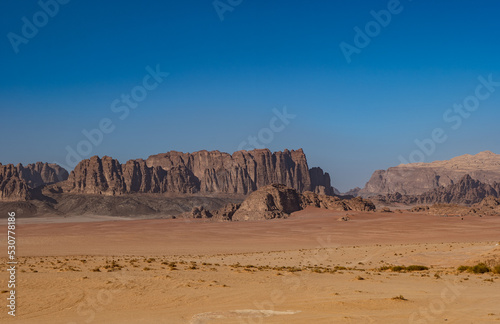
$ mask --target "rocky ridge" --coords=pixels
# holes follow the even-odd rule
[[[68,180],[59,185],[63,191],[68,193],[114,195],[133,193],[201,193],[248,194],[264,186],[274,183],[280,183],[293,188],[301,192],[310,191],[328,195],[333,194],[333,189],[330,183],[330,176],[319,168],[309,169],[303,149],[271,153],[267,148],[249,151],[240,151],[230,154],[217,151],[202,151],[191,153],[185,153],[173,151],[167,153],[150,156],[147,160],[131,160],[124,164],[120,164],[118,160],[105,156],[101,158],[95,156],[80,162],[70,174]]]
[[[378,202],[387,203],[401,203],[409,205],[420,204],[461,204],[470,205],[478,203],[489,197],[500,198],[500,183],[494,182],[491,184],[482,183],[481,181],[473,179],[468,173],[457,182],[445,187],[440,187],[429,191],[419,195],[404,195],[400,193],[396,193],[376,196],[372,198]]]
[[[33,198],[36,194],[36,189],[42,186],[59,182],[67,179],[68,175],[67,171],[58,165],[39,162],[25,166],[21,164],[16,165],[10,164],[4,165],[0,164],[0,200],[7,201],[28,200]]]
[[[400,165],[396,167],[392,167],[386,170],[378,170],[374,172],[371,178],[363,189],[358,192],[359,196],[366,197],[398,193],[404,195],[420,195],[435,189],[452,185],[458,182],[467,174],[473,179],[478,180],[486,184],[492,184],[495,182],[500,182],[500,155],[487,151],[473,155],[467,154],[444,161],[437,161],[430,163],[417,163]]]

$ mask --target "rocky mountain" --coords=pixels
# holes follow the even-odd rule
[[[500,198],[500,183],[496,182],[490,184],[482,183],[481,181],[473,179],[468,173],[457,182],[445,187],[440,187],[429,191],[419,195],[405,195],[398,193],[384,195],[375,197],[375,199],[381,202],[390,203],[419,204],[434,204],[438,203],[451,204],[459,204],[472,205],[480,202],[487,197]]]
[[[354,187],[356,188],[351,189],[348,191],[342,194],[344,196],[351,196],[356,197],[360,194],[359,193],[362,189],[358,187]]]
[[[454,184],[458,182],[467,174],[473,179],[478,180],[486,184],[492,184],[495,182],[500,182],[500,156],[489,151],[485,151],[475,155],[468,154],[445,161],[437,161],[430,163],[417,163],[400,165],[396,167],[392,167],[386,170],[378,170],[374,172],[371,178],[363,189],[359,191],[359,196],[366,197],[399,193],[403,195],[419,195],[429,191]]]
[[[245,195],[269,184],[278,183],[286,185],[300,191],[312,191],[323,194],[333,194],[333,189],[330,183],[330,176],[319,168],[309,169],[303,149],[271,153],[268,149],[259,149],[250,151],[240,151],[230,154],[217,151],[200,151],[192,153],[185,153],[173,151],[167,153],[151,156],[146,160],[131,160],[122,165],[116,160],[106,156],[102,158],[95,156],[89,159],[81,161],[70,174],[68,180],[60,185],[64,192],[87,194],[117,195],[129,193],[207,193],[240,194]]]
[[[22,179],[17,168],[14,165],[10,164],[8,165],[0,165],[0,200],[8,201],[23,200],[27,200],[31,198],[31,194],[30,189],[26,182]]]
[[[37,162],[38,163],[26,165],[26,167],[21,164],[15,166],[12,164],[4,165],[0,164],[0,200],[8,201],[25,200],[33,199],[35,189],[42,186],[59,182],[67,179],[68,175],[67,171],[56,164],[52,164]]]
[[[19,164],[15,167],[17,168],[21,178],[27,183],[30,188],[36,188],[41,186],[55,183],[66,180],[68,177],[68,171],[56,164],[53,164],[38,162],[33,164],[29,164],[26,166]]]

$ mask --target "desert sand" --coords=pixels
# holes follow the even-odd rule
[[[38,219],[20,219],[17,232],[19,264],[17,295],[18,308],[15,320],[8,316],[6,308],[0,314],[0,322],[32,323],[397,323],[500,323],[500,296],[499,275],[460,273],[455,269],[460,265],[471,265],[480,261],[500,259],[500,217],[444,217],[412,213],[336,212],[309,207],[282,220],[220,223],[178,219],[128,220],[124,218],[81,217],[73,220],[62,218]],[[425,265],[429,270],[402,272],[379,269],[389,265]],[[6,226],[0,226],[1,246],[6,246]],[[6,289],[7,275],[2,271],[0,279],[1,290]],[[350,221],[337,221],[348,213]],[[2,257],[0,264],[5,269],[7,259]]]

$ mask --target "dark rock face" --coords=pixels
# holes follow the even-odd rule
[[[199,193],[248,194],[264,186],[275,183],[286,185],[300,191],[312,190],[319,193],[332,194],[333,190],[330,184],[330,176],[319,168],[308,169],[306,157],[302,150],[278,152],[272,153],[266,149],[249,151],[238,151],[231,155],[227,153],[202,151],[192,153],[170,152],[152,156],[145,160],[131,160],[122,166],[118,161],[108,157],[99,158],[95,156],[90,159],[81,161],[70,175],[68,180],[62,186],[66,192],[111,195],[130,193]]]
[[[331,181],[329,173],[324,173],[322,169],[318,167],[314,167],[309,170],[311,181],[311,191],[316,192],[314,193],[325,195],[329,195],[340,194],[340,192],[331,186]]]
[[[56,164],[52,164],[46,163],[38,162],[34,164],[29,164],[23,168],[22,164],[18,164],[17,167],[21,178],[27,183],[30,188],[35,188],[39,187],[43,185],[51,184],[66,180],[68,177],[68,172],[63,168]]]
[[[215,210],[211,210],[207,209],[203,206],[193,207],[191,211],[186,213],[181,214],[180,217],[186,218],[203,219],[208,219],[221,222],[227,221],[231,221],[234,215],[241,205],[237,203],[230,203],[220,208]]]
[[[487,184],[492,184],[495,182],[500,182],[500,155],[487,151],[474,155],[464,155],[445,161],[438,161],[430,163],[418,163],[402,165],[384,170],[378,170],[374,172],[371,178],[363,189],[359,193],[360,196],[365,197],[399,193],[403,195],[419,195],[441,187],[447,187],[460,181],[465,175],[469,174],[472,178]]]
[[[465,175],[456,183],[454,183],[446,187],[440,187],[419,195],[404,195],[399,193],[389,194],[383,196],[379,196],[375,199],[382,202],[395,203],[393,202],[408,204],[433,204],[437,203],[454,204],[466,204],[468,205],[478,203],[487,197],[500,198],[500,183],[495,182],[491,184],[486,184],[474,179],[469,175]]]
[[[35,164],[30,164],[25,167],[21,164],[15,166],[12,164],[4,165],[0,164],[0,200],[8,201],[27,200],[32,199],[35,193],[34,189],[35,189],[44,185],[55,183],[67,179],[68,175],[67,171],[57,165],[38,162]]]

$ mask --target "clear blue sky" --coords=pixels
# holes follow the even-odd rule
[[[459,1],[401,0],[399,13],[391,15],[391,21],[371,38],[370,44],[351,56],[349,64],[339,47],[343,41],[353,46],[356,26],[362,29],[375,18],[369,12],[387,9],[389,1],[270,1],[244,0],[231,11],[224,12],[222,22],[211,1],[72,1],[59,7],[59,12],[45,21],[36,2],[5,0],[0,5],[1,24],[0,59],[0,163],[45,161],[66,164],[67,146],[75,148],[85,138],[81,131],[95,129],[103,118],[109,118],[116,129],[104,135],[100,144],[92,146],[90,155],[110,155],[122,161],[172,150],[190,152],[202,149],[234,152],[250,135],[266,134],[274,115],[273,107],[281,111],[285,105],[289,113],[296,115],[284,129],[274,127],[273,140],[264,145],[273,150],[304,148],[311,166],[320,166],[332,175],[333,185],[343,190],[364,185],[373,171],[400,164],[399,155],[408,158],[417,147],[413,141],[430,137],[434,128],[442,128],[449,138],[424,159],[430,161],[487,150],[499,153],[500,87],[458,126],[443,119],[443,113],[475,92],[480,75],[500,81],[500,3],[496,1]],[[112,102],[142,83],[146,66],[157,67],[170,75],[121,121],[122,114],[111,110]],[[16,55],[8,35],[22,37],[23,17],[32,23],[34,14],[40,27],[36,35],[19,44]]]

